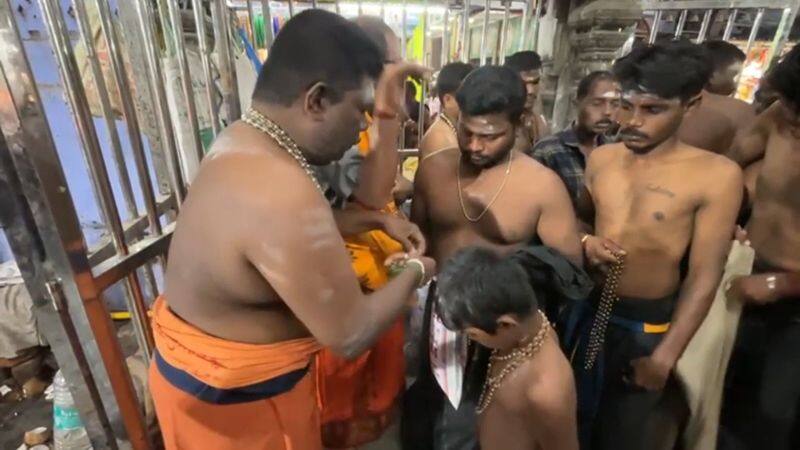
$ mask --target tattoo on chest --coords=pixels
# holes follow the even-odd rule
[[[668,189],[654,184],[648,184],[647,186],[646,184],[646,189],[651,192],[660,194],[673,198],[677,195],[676,194]]]

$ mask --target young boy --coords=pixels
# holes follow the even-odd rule
[[[520,263],[519,252],[505,258],[486,248],[470,247],[455,254],[439,274],[437,313],[448,328],[463,331],[470,339],[493,350],[483,391],[478,406],[480,448],[514,450],[577,450],[576,395],[571,367],[558,345],[556,334],[540,309],[536,293],[550,287],[543,280],[566,279],[563,269],[579,271],[562,257],[544,248],[544,257],[526,271]]]

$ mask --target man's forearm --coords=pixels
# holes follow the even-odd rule
[[[383,228],[383,214],[378,211],[374,211],[354,209],[346,209],[342,210],[334,210],[333,213],[339,231],[342,236],[347,237],[374,230]]]
[[[353,330],[359,330],[352,334],[351,340],[339,350],[345,358],[354,358],[373,346],[375,342],[407,308],[408,302],[420,282],[420,275],[415,269],[407,269],[388,282],[385,286],[369,295],[364,297],[364,306],[357,313],[357,317],[353,321],[354,326]]]
[[[782,286],[780,290],[781,297],[792,298],[800,298],[800,273],[785,273],[780,275],[782,279],[781,282]]]
[[[652,356],[668,361],[674,367],[709,312],[719,279],[713,287],[701,286],[688,280],[687,281],[679,296],[669,329],[664,338],[654,351]]]

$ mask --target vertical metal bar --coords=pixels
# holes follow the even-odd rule
[[[486,48],[488,32],[489,21],[490,15],[490,0],[484,0],[484,11],[483,24],[481,33],[480,48],[480,65],[484,66],[486,62]]]
[[[84,2],[73,0],[80,36],[85,48],[100,102],[105,124],[108,130],[116,169],[126,206],[127,212],[130,218],[136,218],[138,214],[130,179],[125,161],[119,134],[113,114],[109,93],[94,45],[92,33]]]
[[[680,37],[684,29],[688,14],[688,10],[682,10],[679,17],[675,30],[674,38],[677,39]]]
[[[73,117],[81,139],[82,147],[91,175],[91,179],[105,223],[110,232],[113,243],[118,252],[124,251],[127,247],[119,214],[103,158],[102,152],[93,122],[91,113],[69,39],[60,6],[56,0],[43,0],[41,4],[46,24],[64,87],[73,113]]]
[[[71,315],[95,375],[104,407],[112,421],[121,418],[126,431],[120,434],[121,445],[127,445],[125,434],[135,449],[151,449],[129,372],[124,367],[124,359],[104,303],[93,284],[85,242],[32,72],[17,26],[15,14],[10,1],[1,1],[0,6],[0,42],[4,43],[0,56],[0,96],[5,100],[0,103],[0,126],[8,146],[0,149],[0,182],[2,186],[0,216],[28,289],[34,299],[46,299],[45,282],[62,279],[67,301],[77,311]],[[106,433],[99,417],[100,413],[93,407],[87,387],[81,382],[80,363],[65,341],[66,337],[56,311],[45,302],[35,301],[34,310],[74,394],[76,404],[95,448],[117,448],[115,437]]]
[[[256,17],[254,12],[252,0],[246,0],[247,21],[249,25],[250,31],[249,35],[253,46],[253,48],[258,48],[257,44],[256,33]]]
[[[798,8],[800,8],[800,2],[796,2],[791,8],[786,8],[783,10],[782,17],[773,39],[767,61],[772,65],[780,56],[784,46],[788,38],[798,13]]]
[[[202,2],[195,0],[193,7],[194,18],[198,37],[198,47],[203,68],[203,72],[205,87],[206,100],[208,104],[214,138],[218,135],[220,131],[219,117],[215,102],[214,87],[214,83],[211,70],[210,51],[208,45],[205,24],[205,16],[202,5]],[[265,23],[265,29],[267,24]]]
[[[756,38],[765,12],[765,8],[759,8],[756,15],[748,40],[745,53],[749,58],[749,53]]]
[[[261,0],[261,8],[262,14],[265,30],[266,48],[270,49],[274,41],[275,36],[273,26],[273,19],[270,5],[269,0]],[[315,1],[315,7],[316,9],[316,0]]]
[[[401,53],[404,60],[407,59],[407,22],[407,0],[403,0],[402,6],[401,27]],[[337,5],[339,1],[337,0]]]
[[[112,241],[118,254],[127,255],[128,250],[119,213],[110,183],[103,156],[81,80],[80,73],[72,49],[60,5],[57,0],[43,0],[41,4],[46,24],[61,76],[75,119],[82,145],[82,149],[88,162],[93,186],[98,198],[104,221],[110,232]],[[136,337],[145,356],[149,357],[153,342],[148,323],[144,301],[134,272],[128,276],[126,301],[132,314]]]
[[[504,14],[499,32],[500,32],[499,39],[500,42],[498,52],[499,54],[496,63],[501,65],[504,63],[506,54],[506,46],[508,29],[510,13],[511,4],[511,0],[507,0],[505,6]]]
[[[363,14],[363,5],[361,0],[359,0],[357,3],[357,12],[358,16],[362,16]],[[288,0],[290,1],[292,0]]]
[[[540,21],[542,13],[543,0],[536,0],[536,8],[535,13],[533,19],[532,33],[533,37],[532,44],[532,50],[538,52],[539,33]]]
[[[463,0],[464,6],[462,13],[461,34],[460,58],[462,62],[469,63],[470,59],[470,51],[471,41],[469,21],[470,17],[471,4],[471,0]]]
[[[336,14],[341,15],[341,9],[339,0],[334,0],[334,5]]]
[[[185,197],[186,190],[183,180],[180,157],[177,150],[175,137],[169,111],[159,55],[156,46],[155,34],[152,28],[152,6],[149,0],[135,0],[137,16],[146,56],[150,86],[155,98],[156,114],[162,139],[167,149],[168,153],[166,160],[173,190],[175,194],[179,210]]]
[[[115,25],[111,18],[110,8],[105,0],[95,0],[99,16],[102,35],[108,48],[110,64],[121,102],[123,115],[127,125],[128,136],[135,162],[140,186],[151,233],[155,235],[161,235],[162,231],[156,206],[156,201],[137,116],[131,93],[131,87],[125,72],[123,58],[117,37]],[[85,8],[84,1],[75,1],[75,6],[79,15]]]
[[[402,4],[401,27],[401,53],[403,60],[407,60],[408,55],[407,52],[407,0],[403,0]],[[405,123],[401,125],[401,130],[399,138],[399,148],[405,148]],[[406,90],[406,85],[404,82],[403,89],[403,98],[405,98]]]
[[[705,39],[709,28],[713,10],[709,9],[706,10],[696,42],[697,44],[702,43]]]
[[[317,0],[313,0],[311,1],[312,5],[312,9],[316,9],[318,8],[318,4]]]
[[[380,16],[381,18],[385,23],[386,19],[385,0],[380,0]],[[316,4],[316,0],[312,0],[314,1],[314,4]]]
[[[68,302],[65,297],[61,282],[58,280],[50,280],[45,284],[45,288],[53,304],[55,310],[57,311],[65,333],[68,339],[80,368],[81,374],[85,380],[90,397],[101,422],[102,423],[107,435],[113,439],[114,434],[107,414],[103,406],[102,399],[93,375],[91,371],[91,365],[82,346],[75,324],[70,315]],[[109,440],[110,447],[117,448],[115,440]]]
[[[289,14],[290,18],[293,18],[295,14],[294,4],[293,0],[288,0],[288,4]]]
[[[189,68],[185,47],[183,28],[181,14],[176,0],[165,0],[172,29],[172,35],[177,55],[178,66],[181,73],[181,85],[186,106],[191,136],[192,144],[197,155],[198,161],[202,161],[205,153],[200,136],[200,130],[191,75]]]
[[[735,22],[738,15],[738,9],[734,9],[730,11],[730,13],[726,25],[723,36],[723,40],[726,41],[730,40],[731,35],[735,26]]]
[[[659,10],[655,12],[652,24],[648,41],[649,44],[654,44],[657,38],[658,33],[662,16],[662,12],[663,11]]]
[[[422,42],[422,58],[421,65],[429,65],[427,48],[429,45],[428,33],[429,27],[428,0],[424,0],[423,5],[423,11],[422,15],[423,19]],[[425,106],[428,88],[428,84],[425,80],[421,80],[421,93],[419,102],[418,127],[418,143],[421,142],[425,129]]]
[[[218,68],[220,73],[220,83],[222,87],[224,101],[227,107],[228,114],[227,119],[228,124],[232,123],[240,118],[241,112],[241,107],[238,92],[238,87],[235,67],[232,61],[228,10],[225,2],[216,0],[211,3],[212,23],[214,32],[217,55]]]
[[[522,51],[526,48],[525,46],[526,42],[527,34],[528,23],[530,19],[530,6],[527,0],[523,4],[523,12],[520,27],[521,25],[519,42],[517,47],[517,51]]]
[[[441,51],[440,68],[449,63],[450,58],[450,51],[449,22],[450,21],[449,14],[449,5],[445,3],[445,7],[443,15],[443,27],[441,45]]]

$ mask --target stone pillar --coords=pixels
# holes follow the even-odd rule
[[[580,79],[592,71],[609,69],[614,60],[623,54],[623,49],[632,42],[636,24],[643,17],[639,0],[596,0],[587,2],[571,9],[565,21],[560,19],[552,62],[548,72],[552,76],[557,76],[557,86],[551,86],[550,98],[552,102],[552,123],[554,130],[562,130],[575,118],[573,108],[576,88]],[[548,95],[544,93],[543,98],[547,102]]]

